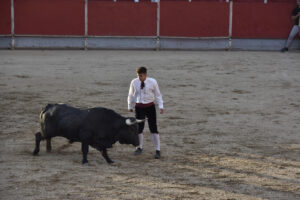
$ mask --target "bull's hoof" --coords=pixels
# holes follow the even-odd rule
[[[115,162],[111,160],[107,160],[108,165],[109,164],[113,164]]]
[[[39,150],[34,150],[33,153],[34,156],[37,156],[39,152]]]
[[[82,160],[82,164],[84,165],[88,165],[88,160]]]
[[[74,143],[74,140],[70,140],[68,141],[69,143],[70,144]]]

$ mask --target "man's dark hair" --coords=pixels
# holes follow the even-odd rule
[[[146,67],[142,66],[141,66],[135,71],[139,74],[147,74],[147,70]]]

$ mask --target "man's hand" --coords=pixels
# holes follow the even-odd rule
[[[130,109],[127,111],[132,112],[133,112],[133,109]]]
[[[164,109],[160,109],[160,114],[163,114],[164,113]]]

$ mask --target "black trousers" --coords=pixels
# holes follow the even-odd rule
[[[135,112],[137,120],[138,119],[145,119],[146,117],[148,118],[148,122],[149,128],[151,133],[158,133],[157,127],[156,112],[155,105],[153,104],[152,106],[144,108],[139,107],[135,107]],[[140,131],[137,133],[142,133],[144,129],[145,123],[144,121],[143,123],[139,123],[138,130]]]

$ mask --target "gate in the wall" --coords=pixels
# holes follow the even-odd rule
[[[288,35],[292,24],[290,17],[292,9],[296,6],[295,0],[162,0],[158,1],[152,0],[114,0],[0,0],[0,48],[50,48],[105,49],[235,49],[268,50],[280,49]],[[300,48],[299,40],[294,43],[294,48]]]
[[[293,25],[291,18],[292,9],[296,7],[296,0],[263,0],[265,1],[257,0],[234,0],[233,3],[232,14],[233,12],[232,29],[232,46],[234,49],[257,50],[278,50],[282,48],[289,34],[290,30]],[[297,48],[300,49],[300,45],[299,41],[294,42],[293,48]]]

